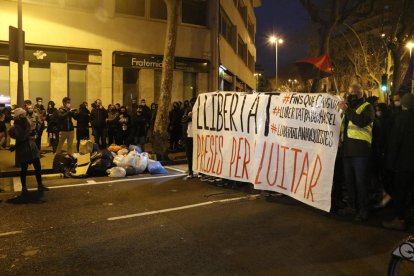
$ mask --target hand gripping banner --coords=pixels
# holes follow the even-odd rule
[[[256,189],[274,191],[287,195],[307,204],[326,211],[330,211],[331,203],[331,194],[335,160],[337,152],[341,122],[341,115],[338,103],[341,98],[326,94],[289,93],[275,94],[248,94],[232,92],[217,92],[200,94],[193,108],[193,171],[209,175],[238,181],[251,182]]]

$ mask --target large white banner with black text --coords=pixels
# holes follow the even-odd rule
[[[193,108],[193,171],[228,179],[253,183],[255,189],[274,191],[288,195],[307,204],[326,211],[330,211],[331,201],[331,193],[335,159],[337,152],[341,121],[340,110],[338,104],[341,98],[326,94],[282,93],[278,95],[274,94],[248,94],[232,92],[217,92],[200,94]]]

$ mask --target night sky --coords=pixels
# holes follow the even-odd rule
[[[257,24],[256,46],[257,48],[257,65],[261,65],[265,70],[265,75],[272,78],[275,74],[275,47],[267,41],[272,34],[280,36],[284,40],[283,44],[278,46],[278,74],[280,77],[295,78],[294,74],[295,70],[292,71],[293,65],[296,60],[302,59],[308,57],[309,37],[312,27],[312,23],[309,16],[298,0],[262,0],[262,7],[255,9]]]

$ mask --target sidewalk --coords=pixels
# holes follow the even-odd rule
[[[0,190],[8,191],[13,185],[13,177],[19,177],[20,173],[20,168],[15,166],[15,153],[8,150],[0,150]],[[53,167],[53,160],[55,155],[52,151],[52,147],[42,146],[41,162],[42,168],[42,175],[47,175],[54,174]],[[182,164],[187,162],[185,152],[179,152],[169,153],[169,157],[173,164]],[[152,144],[145,144],[145,150],[150,154],[152,154]],[[29,166],[28,175],[34,175],[34,171],[32,166]],[[63,149],[67,148],[65,143]]]

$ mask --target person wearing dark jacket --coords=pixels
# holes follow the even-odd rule
[[[128,140],[131,128],[131,118],[127,111],[125,106],[121,106],[120,111],[117,128],[117,139],[116,144],[121,145],[126,145],[128,144]]]
[[[387,164],[388,168],[394,171],[395,173],[392,198],[394,203],[394,219],[383,221],[383,226],[387,228],[402,230],[406,229],[406,223],[409,198],[414,190],[413,181],[414,183],[414,98],[414,94],[407,93],[401,98],[402,112],[395,122],[391,131],[389,140]]]
[[[117,130],[118,121],[119,117],[119,114],[117,110],[115,105],[110,105],[108,109],[108,116],[107,120],[108,130],[108,143],[109,145],[113,144],[116,140]]]
[[[40,123],[39,127],[37,131],[36,143],[40,151],[41,149],[41,143],[42,137],[45,127],[46,111],[45,107],[43,105],[43,101],[42,97],[37,97],[36,100],[36,105],[34,105],[34,109],[35,109],[38,115],[39,119],[39,123]]]
[[[8,132],[11,127],[11,121],[13,118],[11,112],[11,107],[6,107],[3,111],[5,115],[5,119],[6,133],[6,138],[5,147],[8,148],[10,147],[10,137],[8,133]]]
[[[47,126],[47,130],[50,146],[52,146],[53,153],[55,153],[58,145],[59,139],[59,120],[58,111],[55,107],[55,103],[53,101],[49,101],[48,104],[47,112],[46,117]]]
[[[95,105],[92,111],[90,116],[93,133],[93,135],[95,139],[95,143],[96,143],[102,148],[106,148],[106,143],[107,123],[108,113],[102,105],[102,103],[100,99],[99,99],[95,101]]]
[[[90,139],[89,132],[89,121],[90,113],[84,103],[80,104],[79,110],[75,113],[74,117],[77,122],[76,136],[77,142],[77,151],[79,152],[80,141],[83,140],[88,140]]]
[[[77,109],[71,109],[70,101],[71,103],[70,97],[66,97],[62,99],[63,106],[59,108],[58,112],[59,122],[59,132],[60,130],[59,142],[56,150],[56,154],[60,154],[65,140],[67,141],[67,152],[70,156],[73,152],[73,149],[72,149],[74,137],[74,128],[72,119]]]
[[[12,138],[16,139],[16,143],[14,147],[16,158],[16,163],[20,165],[21,169],[20,177],[22,186],[22,196],[26,196],[28,192],[26,184],[26,178],[28,165],[32,163],[35,169],[35,174],[38,186],[38,192],[50,190],[42,184],[41,170],[40,153],[34,140],[34,137],[30,135],[33,133],[31,127],[30,122],[26,116],[26,111],[21,108],[16,108],[14,112],[14,125],[9,129],[9,134]]]
[[[135,145],[139,145],[144,152],[144,146],[146,142],[146,138],[147,130],[146,126],[148,125],[147,118],[144,114],[144,111],[142,106],[138,106],[138,108],[136,113],[131,119],[131,126],[130,141]]]
[[[369,158],[371,154],[372,130],[375,113],[372,105],[365,101],[363,97],[363,92],[360,85],[354,83],[350,89],[346,101],[339,102],[339,106],[344,113],[344,117],[341,129],[341,151],[343,155],[343,162],[345,181],[347,187],[348,199],[348,206],[339,212],[343,214],[356,214],[355,220],[360,221],[366,220],[368,215],[368,196],[367,194]]]
[[[174,151],[178,149],[178,143],[180,139],[182,134],[182,129],[181,131],[182,126],[181,122],[182,116],[182,111],[181,111],[178,103],[174,101],[173,105],[173,109],[170,111],[169,116],[169,124],[170,144],[170,150]]]

